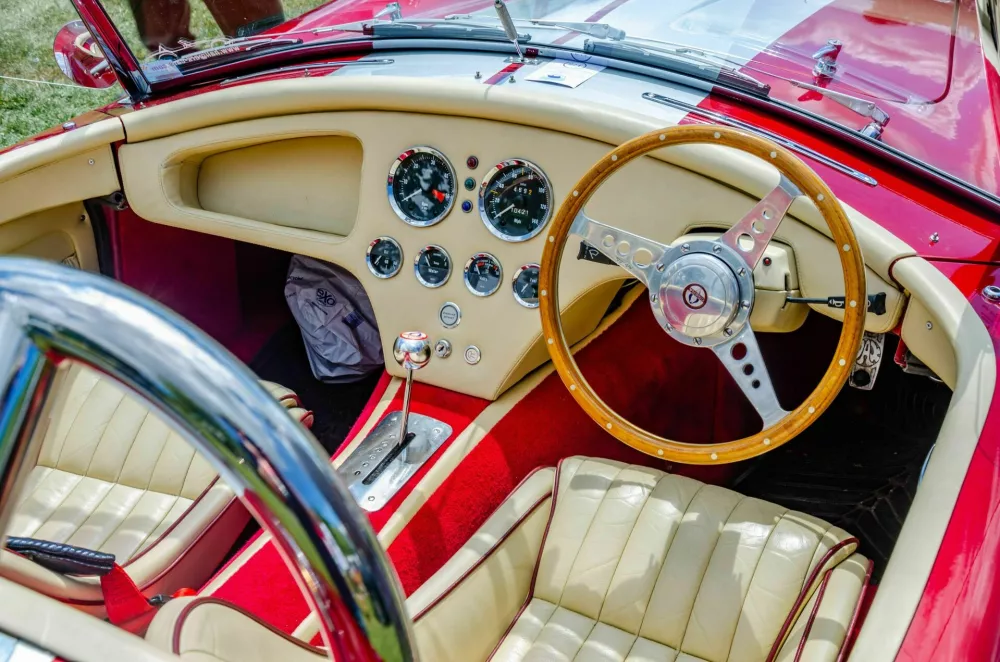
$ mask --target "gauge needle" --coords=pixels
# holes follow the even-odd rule
[[[496,218],[499,218],[504,214],[514,208],[515,204],[512,204],[508,206],[508,207],[496,214]]]
[[[404,198],[403,198],[402,202],[405,202],[419,194],[423,192],[420,188],[409,195]]]
[[[530,283],[525,283],[521,290],[522,294],[526,294],[528,289],[530,285]]]
[[[376,256],[375,261],[374,259],[374,264],[377,265],[379,264],[382,258],[380,257],[382,256]]]

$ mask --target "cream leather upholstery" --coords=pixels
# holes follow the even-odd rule
[[[858,606],[869,562],[855,552],[857,541],[847,533],[813,517],[694,480],[644,467],[578,457],[565,460],[557,471],[542,469],[526,479],[460,552],[408,600],[421,659],[464,661],[579,660],[645,662],[836,660]],[[317,660],[323,652],[292,643],[219,601],[173,601],[156,616],[147,638],[189,660],[231,662],[272,659]]]
[[[57,381],[53,405],[38,430],[43,437],[37,459],[23,487],[20,500],[7,529],[7,534],[65,543],[114,554],[140,588],[148,594],[169,593],[183,586],[200,587],[242,530],[248,516],[206,460],[145,403],[111,379],[82,365],[74,365]],[[4,552],[0,572],[47,594],[97,607],[103,602],[98,582],[94,579],[62,577],[11,553]],[[299,420],[312,415],[300,408],[296,394],[275,383],[262,383]],[[183,558],[196,548],[199,554],[189,560]]]

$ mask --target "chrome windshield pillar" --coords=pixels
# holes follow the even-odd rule
[[[321,634],[336,660],[413,660],[416,656],[409,621],[395,576],[374,533],[313,437],[264,390],[247,368],[191,324],[147,298],[111,280],[53,264],[22,258],[0,258],[0,527],[4,527],[12,509],[14,482],[58,365],[68,359],[82,362],[119,380],[164,412],[193,446],[209,460],[271,536],[319,618]]]

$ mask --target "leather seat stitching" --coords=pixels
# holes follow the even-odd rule
[[[775,532],[789,511],[786,507],[781,514],[778,520],[770,530],[766,539],[761,547],[761,551],[747,585],[747,591],[742,600],[740,611],[740,618],[737,619],[736,627],[733,631],[731,638],[729,651],[727,653],[726,660],[730,659],[732,655],[732,648],[735,643],[735,636],[738,629],[740,620],[745,611],[746,601],[753,587],[754,578],[766,551],[768,543]]]
[[[16,512],[35,495],[45,483],[46,479],[51,475],[54,469],[46,466],[36,465],[36,468],[42,468],[46,473],[38,480],[30,492],[23,495],[19,500],[15,509]]]
[[[148,407],[135,433],[132,437],[129,447],[118,469],[117,475],[115,477],[114,482],[120,484],[121,476],[128,461],[136,445],[138,439],[145,424],[149,417],[151,411]],[[148,489],[148,484],[145,488]]]
[[[832,568],[827,570],[817,591],[816,600],[805,625],[802,636],[796,651],[794,662],[800,661],[812,629],[833,570]]]
[[[102,551],[101,547],[110,539],[112,535],[119,530],[128,517],[134,510],[143,497],[149,491],[141,490],[138,497],[126,513],[118,520],[118,524],[115,527],[98,545],[94,545],[89,547],[98,551]],[[99,504],[92,510],[88,516],[77,528],[74,535],[92,519],[99,514],[101,507],[114,490],[117,484],[111,484],[112,486],[104,496]],[[124,486],[127,489],[137,489]],[[67,540],[73,537],[71,535]]]
[[[844,641],[839,652],[836,662],[843,662],[850,650],[854,642],[854,636],[860,614],[865,598],[870,587],[870,581],[874,566],[874,561],[869,561],[865,576],[862,585],[852,616],[847,628]]]
[[[177,488],[177,492],[178,496],[182,495],[187,482],[188,477],[197,457],[197,455],[192,448],[187,467],[185,471],[184,475]]]
[[[723,530],[717,536],[711,552],[707,556],[707,560],[697,583],[698,589],[695,594],[684,630],[681,636],[678,648],[678,654],[684,652],[684,642],[694,614],[698,599],[704,586],[704,580],[719,543],[722,537],[725,527],[732,515],[747,497],[742,496],[730,511],[722,525]]]
[[[646,618],[649,613],[648,609],[650,600],[655,592],[663,572],[670,551],[686,515],[702,490],[706,487],[703,482],[695,491],[686,505],[678,523],[678,527],[668,541],[661,564],[648,597],[636,635],[640,637]],[[680,640],[676,649],[679,655],[681,651],[681,646],[686,629],[685,625],[685,631],[682,632]],[[660,480],[668,479],[671,474],[664,473]],[[655,642],[667,646],[670,646],[666,642]]]
[[[550,511],[539,547],[526,598],[518,611],[510,622],[485,662],[492,662],[501,645],[512,630],[514,626],[523,615],[534,598],[535,585],[547,539],[557,506],[564,460],[560,460],[556,465],[553,480],[553,487],[551,495]]]
[[[654,485],[649,489],[639,509],[627,538],[621,552],[618,557],[618,561],[612,574],[601,603],[601,608],[598,614],[597,622],[603,622],[601,619],[606,605],[610,589],[621,563],[630,542],[643,512],[651,500],[652,494],[658,484],[665,474],[661,474]],[[645,468],[638,465],[629,465],[627,469],[635,469],[640,470]],[[638,636],[638,632],[632,634]]]
[[[77,490],[83,482],[84,477],[70,472],[59,470],[78,480],[76,483],[52,509],[46,518],[39,523],[37,527],[32,532],[32,534],[25,537],[31,537],[46,525],[63,505]],[[75,531],[75,530],[70,533],[70,537]]]
[[[163,495],[174,498],[170,506],[164,510],[162,515],[155,525],[149,528],[146,534],[130,553],[125,561],[129,561],[138,551],[142,550],[145,543],[166,519],[177,503],[180,497],[172,495]],[[175,522],[182,520],[194,508],[194,501],[176,518]],[[144,494],[149,494],[148,489]]]
[[[830,562],[840,550],[850,545],[854,545],[855,551],[859,541],[854,537],[849,537],[832,546],[821,559],[820,563],[813,568],[808,575],[804,586],[788,614],[772,646],[770,653],[766,658],[765,662],[771,662],[776,659],[795,619],[798,615],[804,603],[810,595],[809,589],[815,582],[824,565]]]
[[[53,468],[59,468],[66,445],[67,440],[74,429],[79,418],[86,405],[100,381],[100,379],[95,379],[81,399],[78,407],[73,415],[73,419],[71,423],[66,429],[66,433],[59,442],[60,444],[58,453],[53,464]]]
[[[91,477],[89,473],[93,464],[94,459],[99,453],[101,446],[104,442],[108,431],[108,427],[112,425],[122,405],[126,400],[126,394],[122,392],[121,397],[111,414],[105,422],[99,438],[91,451],[91,455],[83,475],[87,477]]]
[[[562,601],[566,587],[569,583],[570,579],[573,575],[573,569],[584,546],[595,521],[612,487],[626,467],[620,467],[614,477],[610,479],[608,489],[604,490],[593,516],[588,524],[587,529],[581,539],[581,543],[575,554],[572,562],[569,566],[569,574],[561,587],[559,599],[555,604],[559,607],[562,606]],[[574,478],[586,462],[584,461],[576,472],[574,472]]]
[[[171,432],[168,426],[164,425],[163,430],[162,442],[155,461],[154,462],[150,471],[149,471],[144,489],[149,489],[158,466],[164,452],[169,442]]]
[[[805,582],[808,580],[810,572],[816,563],[820,561],[826,553],[825,552],[817,558],[823,546],[823,541],[827,534],[833,529],[833,525],[823,521],[826,527],[820,536],[812,557],[810,560],[810,564],[804,576],[800,587],[800,591],[805,588]]]

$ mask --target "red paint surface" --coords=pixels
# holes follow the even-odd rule
[[[1000,549],[1000,405],[1000,391],[994,393],[985,425],[924,592],[897,659],[901,661],[946,660],[995,660],[1000,650]],[[976,272],[984,274],[975,290],[969,293],[970,303],[987,327],[994,342],[994,349],[1000,357],[1000,306],[986,302],[978,293],[983,286],[1000,283],[1000,266],[946,264],[937,266],[954,278],[959,274],[963,284],[971,282],[970,275]]]

